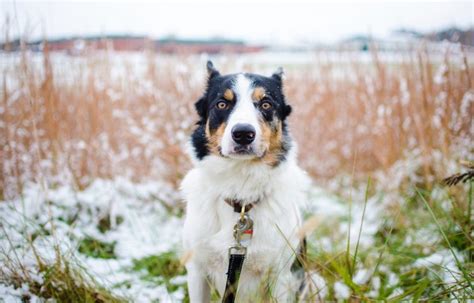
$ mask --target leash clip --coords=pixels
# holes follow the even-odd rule
[[[234,226],[234,230],[233,235],[235,240],[237,244],[235,247],[239,248],[242,247],[248,247],[250,243],[250,241],[253,235],[253,222],[251,218],[246,214],[242,212],[241,217],[238,221]]]
[[[253,232],[253,221],[245,212],[245,207],[242,203],[242,208],[240,212],[240,217],[233,229],[233,234],[236,244],[229,248],[229,264],[228,268],[226,286],[222,302],[225,303],[233,303],[237,292],[238,284],[243,264]]]
[[[229,248],[229,255],[235,254],[242,255],[246,255],[247,249],[245,246],[240,245],[236,245]]]

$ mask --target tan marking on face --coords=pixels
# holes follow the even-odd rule
[[[232,90],[230,89],[226,89],[223,96],[227,101],[233,101],[234,99],[234,94]]]
[[[252,99],[256,102],[260,101],[261,100],[265,97],[265,89],[262,87],[256,87],[253,92],[252,95]]]
[[[279,156],[281,151],[282,145],[282,126],[281,121],[276,121],[277,125],[273,128],[267,123],[263,121],[260,121],[260,125],[262,132],[262,143],[263,147],[266,151],[263,157],[258,159],[271,166],[276,166],[279,162]]]
[[[226,123],[221,124],[217,129],[212,132],[210,131],[209,126],[209,120],[206,124],[205,134],[208,142],[207,145],[211,153],[218,155],[220,155],[220,143],[225,131]]]

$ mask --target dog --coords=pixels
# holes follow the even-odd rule
[[[221,297],[226,287],[226,272],[228,268],[229,248],[236,245],[232,230],[240,217],[239,211],[244,207],[248,216],[253,220],[253,232],[242,269],[236,297],[237,302],[252,302],[269,299],[280,302],[293,301],[300,283],[290,270],[301,242],[298,232],[303,222],[299,205],[305,201],[309,178],[296,162],[296,145],[288,131],[287,118],[292,110],[285,98],[282,82],[283,70],[280,68],[270,76],[247,73],[222,75],[209,60],[207,66],[207,85],[203,95],[194,105],[199,118],[190,140],[189,150],[194,166],[183,179],[181,189],[186,205],[186,214],[183,231],[183,247],[191,256],[186,264],[188,288],[191,303],[209,302],[211,298],[211,286]]]

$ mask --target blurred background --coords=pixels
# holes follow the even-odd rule
[[[81,187],[90,183],[91,178],[124,175],[134,179],[157,177],[171,182],[176,186],[189,165],[182,148],[196,119],[192,105],[203,90],[205,77],[204,64],[210,57],[223,72],[250,71],[270,74],[278,65],[286,68],[286,93],[295,110],[292,120],[292,131],[300,146],[301,163],[313,177],[326,179],[342,172],[351,172],[357,153],[357,172],[387,169],[407,153],[421,153],[423,160],[438,151],[444,154],[461,153],[461,146],[467,147],[472,111],[470,89],[472,82],[470,62],[474,42],[472,2],[359,3],[311,4],[233,2],[227,5],[219,5],[215,2],[166,4],[121,2],[20,2],[2,1],[3,23],[2,64],[4,109],[2,113],[3,128],[8,131],[1,141],[3,173],[1,181],[6,196],[15,195],[26,180],[37,177],[37,171],[49,178],[67,172],[67,179]],[[446,173],[434,170],[433,161],[424,160],[425,174]],[[35,147],[34,140],[42,143]]]
[[[472,170],[474,158],[474,7],[472,1],[340,2],[231,1],[225,5],[218,1],[140,2],[129,1],[31,2],[1,0],[0,68],[2,72],[0,87],[0,211],[2,234],[0,298],[73,298],[91,300],[186,301],[185,273],[179,262],[179,235],[184,207],[178,192],[180,180],[192,165],[184,150],[197,118],[193,105],[203,92],[206,78],[205,63],[210,58],[222,73],[246,71],[270,75],[279,65],[285,68],[284,90],[293,109],[289,128],[299,147],[299,162],[315,182],[304,215],[318,223],[311,229],[313,262],[309,264],[315,300],[462,299],[472,295],[473,250],[472,181],[448,188],[441,181],[450,175]],[[58,281],[68,281],[80,289],[58,288]],[[67,271],[71,259],[75,270]],[[78,269],[77,263],[88,269],[84,272]],[[53,268],[56,274],[45,276]]]

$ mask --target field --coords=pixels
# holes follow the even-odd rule
[[[185,206],[179,195],[179,182],[191,165],[184,149],[197,117],[192,106],[204,89],[206,55],[162,55],[147,51],[140,53],[97,52],[76,56],[48,52],[34,53],[0,53],[1,82],[0,129],[0,296],[6,302],[54,299],[58,302],[179,302],[187,300],[185,263],[187,253],[180,248],[180,234]],[[442,181],[445,177],[468,170],[474,160],[474,51],[454,44],[432,44],[418,43],[409,51],[380,52],[374,47],[368,52],[340,51],[336,52],[276,53],[213,56],[214,64],[223,72],[247,71],[269,74],[280,65],[285,68],[284,90],[294,111],[290,119],[290,130],[298,144],[300,164],[314,180],[306,204],[302,206],[306,221],[303,231],[308,237],[309,259],[304,265],[308,283],[304,291],[305,301],[425,301],[446,300],[467,301],[474,297],[474,239],[473,180],[447,187]]]

